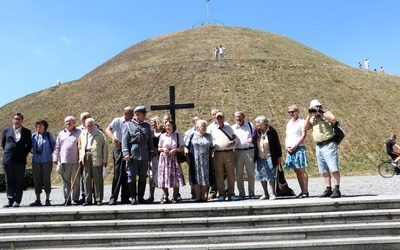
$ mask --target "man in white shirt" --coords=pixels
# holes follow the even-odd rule
[[[369,67],[370,63],[368,59],[366,58],[364,63],[365,69],[365,70],[369,70]]]
[[[254,187],[255,183],[254,170],[254,144],[248,142],[248,138],[250,138],[254,130],[254,126],[250,122],[245,120],[245,113],[242,111],[236,111],[235,116],[236,124],[231,126],[238,139],[238,142],[235,146],[234,151],[235,159],[236,175],[237,185],[239,192],[239,198],[244,199],[245,195],[244,180],[244,167],[246,167],[246,171],[248,179],[248,192],[250,198],[254,197]]]
[[[127,174],[125,168],[126,162],[122,158],[122,154],[121,145],[123,130],[126,125],[125,122],[132,120],[134,111],[132,107],[129,106],[124,108],[122,117],[118,117],[113,120],[105,130],[106,135],[113,141],[114,145],[113,155],[114,167],[114,175],[112,184],[111,195],[109,205],[116,205],[118,198],[120,190],[121,188],[121,204],[130,204],[131,201],[128,199],[130,198],[127,181]]]
[[[237,137],[231,127],[224,124],[225,120],[224,116],[222,112],[218,112],[216,115],[218,126],[213,126],[210,131],[215,149],[214,158],[214,166],[216,183],[219,195],[218,200],[221,201],[225,201],[228,197],[228,200],[235,201],[239,199],[234,194],[235,176],[234,155],[233,150],[234,146],[237,141]],[[226,191],[224,181],[224,175],[226,174],[228,189],[228,194]]]

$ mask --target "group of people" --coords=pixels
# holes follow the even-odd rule
[[[364,68],[365,70],[369,70],[370,64],[370,62],[367,57],[364,62]],[[362,65],[360,61],[358,61],[358,68],[361,69],[362,69]],[[380,72],[383,73],[385,72],[384,68],[382,65],[380,68]],[[377,71],[375,68],[374,71]]]
[[[276,199],[275,187],[276,175],[276,167],[282,164],[283,152],[278,134],[265,115],[261,115],[254,120],[255,124],[247,120],[244,111],[238,111],[234,113],[235,123],[231,126],[225,120],[225,114],[216,108],[211,110],[212,120],[210,124],[196,116],[192,118],[193,127],[182,134],[177,131],[177,127],[170,114],[165,114],[161,120],[158,116],[150,118],[150,124],[146,121],[147,107],[139,106],[134,109],[128,105],[123,111],[123,116],[113,119],[103,133],[88,112],[81,113],[82,125],[77,128],[74,116],[68,116],[64,119],[65,127],[56,138],[47,130],[49,124],[40,118],[35,124],[37,132],[32,133],[22,126],[24,116],[19,113],[13,115],[13,125],[4,129],[2,136],[3,159],[2,163],[6,179],[6,194],[9,202],[3,207],[19,207],[22,198],[24,173],[28,154],[33,153],[32,162],[36,199],[30,206],[42,206],[41,195],[43,188],[46,194],[45,205],[50,206],[51,176],[53,165],[57,165],[57,172],[62,176],[65,205],[102,205],[104,198],[104,180],[108,159],[108,151],[106,136],[113,141],[113,154],[114,172],[109,205],[116,205],[121,191],[121,204],[146,204],[153,203],[156,188],[162,189],[163,195],[160,203],[174,203],[183,200],[178,189],[186,184],[179,159],[183,157],[189,166],[188,176],[192,191],[192,197],[197,203],[216,198],[220,201],[245,199],[246,195],[244,181],[246,172],[248,183],[248,197],[255,198],[255,179],[260,180],[263,190],[260,199]],[[316,153],[319,169],[322,174],[326,188],[320,197],[341,198],[337,143],[333,141],[335,117],[332,113],[323,111],[321,103],[317,100],[312,100],[306,119],[300,118],[298,106],[293,105],[288,108],[290,119],[286,126],[285,141],[286,157],[284,169],[293,169],[296,173],[301,191],[296,197],[301,198],[309,198],[307,168],[308,164],[305,144],[306,132],[310,129],[316,145]],[[149,176],[150,193],[148,199],[144,199],[147,181]],[[238,197],[235,193],[235,178],[237,183]],[[172,188],[172,197],[168,194]]]
[[[219,59],[223,60],[224,59],[224,55],[225,49],[221,44],[218,48],[218,46],[215,47],[213,53],[214,51],[214,60],[218,61]]]

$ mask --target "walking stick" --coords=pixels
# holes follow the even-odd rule
[[[81,167],[82,167],[82,164],[79,163],[78,166],[78,168],[74,178],[73,182],[71,186],[71,188],[68,195],[67,199],[65,203],[65,206],[67,206],[73,189],[75,185],[78,174],[79,175]]]

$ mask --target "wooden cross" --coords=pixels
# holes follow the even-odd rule
[[[175,86],[169,86],[170,98],[170,103],[165,105],[151,105],[150,108],[152,111],[157,110],[169,110],[173,120],[176,124],[175,116],[175,113],[176,109],[185,109],[194,108],[194,103],[176,104],[175,103]]]

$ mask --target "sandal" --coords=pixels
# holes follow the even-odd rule
[[[309,193],[307,192],[308,193],[303,193],[301,197],[302,198],[308,198],[309,197]]]
[[[165,204],[170,202],[168,198],[162,197],[160,203],[161,204]]]

